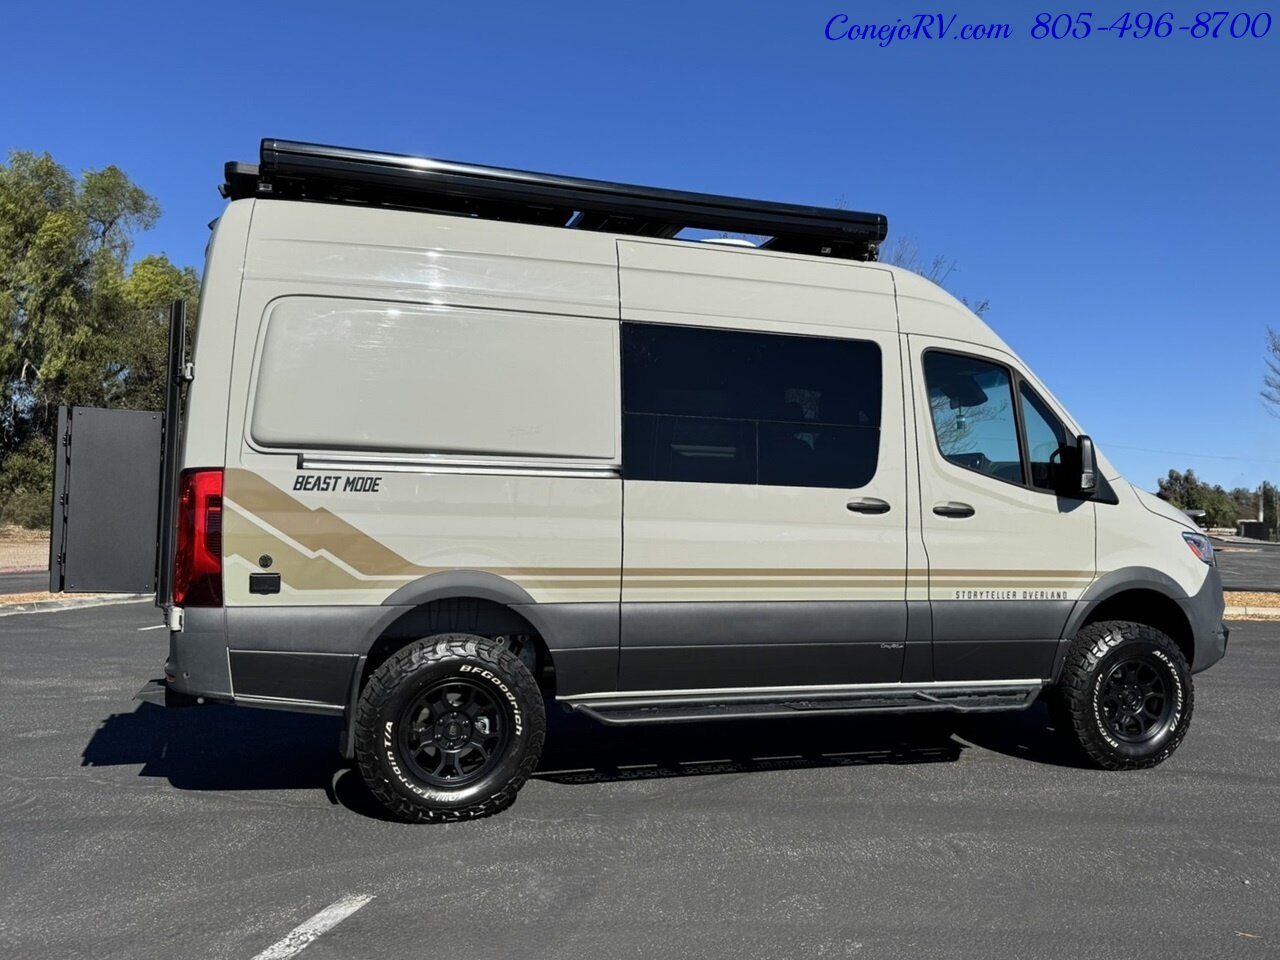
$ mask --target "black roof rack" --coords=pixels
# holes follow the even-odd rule
[[[672,238],[685,228],[744,233],[769,237],[762,245],[766,249],[874,261],[878,246],[888,233],[885,215],[688,192],[273,139],[262,140],[260,164],[227,163],[221,193],[230,200],[248,197],[294,199],[398,208],[639,236]]]

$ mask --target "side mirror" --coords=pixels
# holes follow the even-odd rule
[[[1077,461],[1079,469],[1077,478],[1077,488],[1079,493],[1083,495],[1092,495],[1097,488],[1095,448],[1092,439],[1086,435],[1079,435],[1077,439]]]

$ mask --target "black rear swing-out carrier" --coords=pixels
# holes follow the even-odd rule
[[[221,193],[229,199],[287,199],[384,207],[645,237],[672,238],[685,229],[732,232],[768,237],[760,246],[768,250],[859,260],[875,260],[879,244],[887,237],[887,218],[879,214],[689,192],[274,139],[262,140],[259,164],[227,162]]]

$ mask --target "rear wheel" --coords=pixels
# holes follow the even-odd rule
[[[544,741],[545,719],[541,693],[527,667],[498,640],[461,634],[424,638],[397,652],[373,672],[360,696],[355,727],[356,756],[363,778],[374,796],[397,818],[417,822],[440,822],[484,817],[508,807],[537,764]]]
[[[1130,769],[1152,767],[1167,759],[1181,743],[1189,726],[1193,707],[1193,689],[1190,669],[1180,649],[1166,634],[1147,625],[1120,621],[1106,621],[1088,625],[1079,632],[1069,648],[1058,693],[1062,709],[1078,742],[1090,759],[1105,769]]]

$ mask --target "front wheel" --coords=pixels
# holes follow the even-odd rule
[[[1193,687],[1190,669],[1180,649],[1166,634],[1147,625],[1120,621],[1106,621],[1087,625],[1077,634],[1068,651],[1058,693],[1075,738],[1092,761],[1105,769],[1135,769],[1152,767],[1169,758],[1187,733],[1193,709]]]
[[[545,713],[538,685],[524,664],[498,640],[455,633],[419,640],[397,652],[373,672],[361,693],[355,727],[356,757],[364,780],[375,797],[397,818],[417,822],[439,822],[481,818],[508,807],[539,761],[545,733]]]

